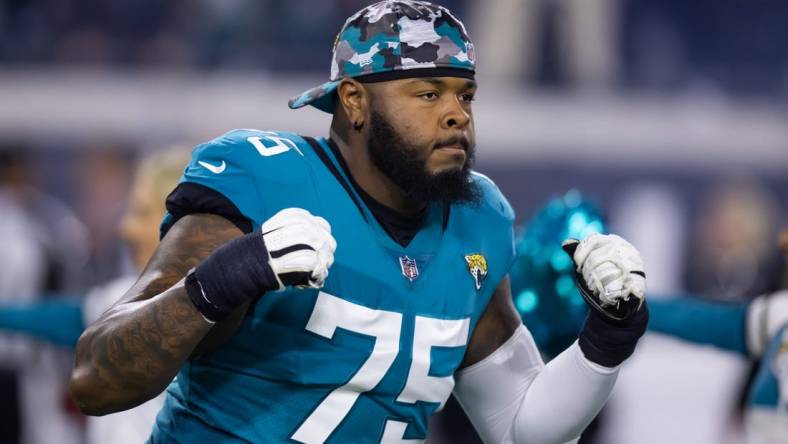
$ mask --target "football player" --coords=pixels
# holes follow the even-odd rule
[[[653,321],[650,329],[696,343],[712,345],[721,349],[731,351],[757,360],[758,366],[754,379],[748,388],[745,416],[745,431],[748,443],[783,443],[788,435],[788,227],[781,232],[778,242],[782,255],[782,266],[774,290],[746,302],[721,302],[688,297],[669,299],[657,299],[653,301]]]
[[[597,235],[565,245],[577,268],[577,281],[592,308],[577,341],[546,365],[512,303],[507,272],[514,259],[512,208],[491,180],[470,170],[475,149],[472,103],[476,92],[474,48],[461,22],[443,7],[420,1],[385,1],[366,7],[347,20],[334,44],[330,81],[291,100],[292,109],[310,105],[334,115],[328,138],[312,138],[281,131],[235,130],[196,148],[181,183],[168,198],[161,245],[132,289],[80,337],[70,389],[84,412],[96,415],[129,408],[167,389],[166,401],[149,442],[318,442],[389,443],[420,442],[426,438],[428,418],[454,393],[485,442],[561,443],[575,439],[607,400],[621,363],[630,356],[647,323],[643,266],[637,250],[620,237]]]
[[[0,305],[0,331],[27,335],[57,345],[73,348],[83,330],[117,301],[134,283],[136,276],[125,275],[90,290],[82,301],[70,299],[66,296],[44,299],[33,303]],[[133,264],[137,270],[142,270],[158,244],[158,225],[165,211],[163,201],[171,189],[176,184],[188,159],[188,151],[178,147],[156,152],[145,156],[138,165],[131,191],[129,205],[121,221],[120,235],[132,253]],[[86,443],[91,444],[115,443],[119,444],[143,442],[150,433],[157,413],[163,404],[163,396],[158,396],[133,409],[101,417],[90,417],[86,423]]]

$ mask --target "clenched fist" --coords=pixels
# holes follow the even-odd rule
[[[278,280],[280,289],[288,285],[302,287],[321,288],[327,276],[334,259],[334,254],[337,244],[331,233],[331,226],[324,218],[313,215],[304,209],[296,208],[288,208],[282,210],[266,221],[262,227],[263,239],[270,256],[269,263]]]
[[[612,319],[621,320],[630,316],[640,308],[645,298],[646,280],[642,258],[636,248],[617,235],[594,234],[580,241],[571,239],[564,241],[563,248],[572,258],[576,267],[576,276],[582,295],[591,306]]]
[[[331,233],[330,224],[324,219],[299,208],[287,208],[278,212],[263,224],[261,231],[250,233],[235,239],[217,249],[186,276],[185,287],[190,300],[207,321],[213,322],[223,319],[235,309],[269,291],[280,290],[288,286],[303,288],[322,288],[334,259],[334,254],[337,244]]]

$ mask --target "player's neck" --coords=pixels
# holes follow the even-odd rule
[[[377,168],[370,158],[366,143],[361,135],[350,135],[346,138],[342,138],[337,132],[331,129],[331,138],[337,145],[354,180],[367,194],[378,202],[398,212],[410,215],[417,214],[422,211],[427,203],[414,201],[410,198],[381,171]]]

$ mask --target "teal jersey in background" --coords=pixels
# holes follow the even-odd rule
[[[326,139],[308,140],[292,133],[238,129],[196,148],[182,180],[207,187],[227,197],[256,229],[281,209],[297,206],[328,220],[338,244],[328,279],[321,291],[292,289],[264,294],[235,335],[217,350],[187,363],[167,390],[167,399],[150,441],[155,442],[329,442],[344,443],[417,442],[426,438],[428,418],[446,402],[454,385],[453,375],[463,358],[470,337],[496,287],[506,275],[514,258],[513,229],[514,211],[490,179],[475,173],[471,176],[484,193],[480,204],[453,205],[448,211],[441,205],[428,206],[425,224],[406,248],[396,243],[384,231],[356,193]]]
[[[651,316],[649,326],[652,331],[671,335],[697,344],[710,345],[757,359],[757,370],[754,379],[748,387],[747,402],[744,411],[746,443],[784,443],[788,434],[788,324],[783,324],[787,314],[781,312],[787,305],[773,302],[777,299],[788,298],[788,294],[784,290],[773,294],[759,297],[760,301],[767,300],[765,311],[755,317],[759,322],[755,328],[748,324],[752,302],[727,302],[704,300],[698,297],[681,297],[669,299],[652,299],[649,303]],[[763,349],[752,345],[768,338],[768,342]],[[754,334],[763,338],[748,336]]]

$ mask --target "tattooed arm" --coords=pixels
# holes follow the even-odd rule
[[[203,214],[185,216],[175,224],[164,238],[140,277],[123,298],[105,313],[82,334],[77,345],[75,365],[70,382],[70,391],[82,411],[91,415],[101,415],[130,408],[154,397],[163,390],[190,356],[199,354],[205,346],[214,347],[228,338],[238,327],[249,304],[240,307],[226,319],[214,325],[207,322],[190,301],[184,288],[183,279],[191,268],[198,264],[217,248],[243,233],[223,217]]]

